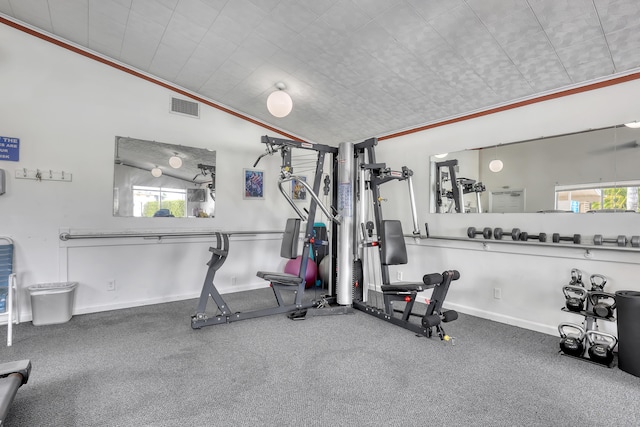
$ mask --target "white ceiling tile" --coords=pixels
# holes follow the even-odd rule
[[[0,13],[4,13],[10,16],[12,16],[14,14],[10,4],[9,0],[0,0]]]
[[[463,0],[432,1],[419,0],[407,0],[418,13],[427,21],[429,21],[447,13],[452,10],[465,5]]]
[[[140,16],[144,16],[145,19],[153,21],[161,25],[165,26],[168,24],[172,17],[177,0],[173,1],[172,4],[159,4],[160,2],[153,0],[133,0],[131,8],[131,13],[136,13]]]
[[[412,33],[426,26],[426,22],[412,7],[405,3],[402,3],[395,7],[389,10],[375,19],[379,25],[392,35],[398,39],[403,37],[406,33]]]
[[[201,26],[190,20],[182,15],[176,13],[172,17],[165,30],[163,41],[166,45],[177,47],[187,39],[195,43],[199,43],[207,32],[208,28]],[[187,42],[187,49],[192,43]]]
[[[240,17],[235,16],[235,13],[224,13],[228,11],[225,7],[209,30],[211,32],[239,43],[256,29],[256,25],[262,25],[258,20],[256,24],[254,24],[244,20]]]
[[[207,29],[211,26],[220,12],[221,9],[217,9],[199,0],[180,0],[174,11],[175,13],[183,16],[190,22],[200,27]]]
[[[536,16],[530,8],[524,9],[517,9],[505,19],[501,21],[482,21],[493,37],[503,46],[511,43],[517,39],[526,39],[530,37],[535,36],[543,30]]]
[[[563,63],[565,67],[576,67],[582,64],[596,60],[600,61],[603,59],[611,61],[611,55],[606,41],[602,35],[590,40],[586,40],[561,49],[557,49],[557,55]]]
[[[352,0],[354,4],[364,11],[370,18],[375,18],[383,14],[389,13],[395,10],[395,9],[404,5],[404,2],[401,0]]]
[[[555,53],[550,54],[535,58],[530,58],[522,61],[517,64],[519,71],[529,83],[537,92],[541,92],[564,86],[571,84],[571,80],[566,70]]]
[[[504,24],[510,20],[514,13],[531,10],[527,1],[528,0],[466,0],[469,6],[484,23]]]
[[[637,47],[640,46],[640,25],[624,28],[607,35],[607,41],[610,48],[616,71],[620,72],[632,69],[640,66],[640,49]]]
[[[285,2],[284,0],[273,9],[270,15],[270,19],[282,25],[284,25],[298,33],[300,32],[317,20],[319,15],[308,8],[302,3],[295,1]]]
[[[601,58],[587,62],[583,62],[574,67],[570,66],[565,67],[573,83],[578,83],[587,81],[613,74],[614,71],[612,59],[608,58]]]
[[[53,32],[58,35],[64,38],[84,46],[88,43],[88,1],[66,0],[48,4],[51,16]]]
[[[162,43],[158,46],[148,71],[170,81],[174,79],[179,73],[190,56],[191,51],[186,49],[184,50]]]
[[[531,58],[536,58],[556,53],[548,40],[545,33],[541,30],[536,33],[532,34],[525,38],[516,39],[507,45],[503,45],[503,49],[511,60],[516,64],[527,60]]]
[[[307,2],[306,6],[318,15],[320,15],[324,13],[339,0],[315,0],[313,1]]]
[[[608,33],[630,27],[636,26],[640,20],[640,3],[636,0],[594,0],[604,32]]]
[[[90,25],[93,25],[93,21],[103,19],[107,19],[111,22],[117,23],[121,25],[126,25],[128,17],[131,8],[115,1],[93,0],[89,0]]]
[[[352,33],[367,24],[371,19],[359,8],[350,0],[342,0],[337,2],[329,9],[325,13],[321,15],[321,19],[327,23],[331,27],[339,31],[346,33]]]
[[[10,4],[11,5],[10,10],[16,18],[49,32],[53,32],[47,1],[48,0],[23,0],[17,1],[13,0]]]
[[[264,11],[264,12],[269,13],[280,3],[280,0],[250,0],[254,5]]]
[[[304,43],[314,44],[314,46],[327,48],[344,44],[347,38],[344,33],[331,27],[324,21],[319,18],[300,31],[300,36],[304,39]]]

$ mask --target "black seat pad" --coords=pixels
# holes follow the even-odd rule
[[[292,274],[280,272],[272,272],[258,271],[256,276],[271,282],[284,285],[297,285],[302,282],[302,278]]]
[[[382,285],[381,289],[383,293],[408,292],[422,292],[425,288],[423,283],[415,282],[396,282],[386,285]]]

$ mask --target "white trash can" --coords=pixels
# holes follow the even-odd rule
[[[32,323],[37,326],[42,325],[48,325],[68,322],[72,317],[75,292],[78,282],[58,282],[56,283],[48,283],[33,285],[28,287],[31,299],[32,315]]]

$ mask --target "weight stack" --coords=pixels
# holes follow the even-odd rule
[[[640,377],[640,342],[640,292],[627,290],[615,292],[617,316],[618,340],[618,367],[622,370],[635,376]]]

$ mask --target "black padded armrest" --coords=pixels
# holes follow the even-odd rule
[[[298,276],[286,273],[278,272],[269,272],[259,271],[256,275],[261,278],[270,282],[285,285],[297,285],[301,283],[303,279]]]
[[[22,384],[26,384],[28,380],[30,374],[31,368],[31,364],[30,360],[22,360],[18,361],[8,362],[0,364],[0,379],[16,373],[20,374],[22,377]]]
[[[390,284],[381,286],[382,293],[410,292],[420,292],[424,290],[424,286],[422,283],[406,282],[398,282]]]

